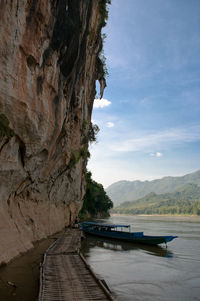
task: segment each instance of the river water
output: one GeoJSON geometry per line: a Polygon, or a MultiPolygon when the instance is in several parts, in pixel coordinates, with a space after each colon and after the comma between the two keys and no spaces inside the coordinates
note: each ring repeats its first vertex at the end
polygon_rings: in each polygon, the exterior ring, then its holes
{"type": "Polygon", "coordinates": [[[193,301],[200,300],[200,219],[191,217],[190,218],[145,216],[113,216],[108,219],[100,220],[103,222],[122,224],[130,224],[132,231],[138,232],[142,231],[148,235],[178,235],[178,238],[169,243],[167,249],[164,244],[161,247],[141,245],[137,245],[128,243],[121,243],[110,240],[105,241],[101,239],[87,236],[82,245],[82,251],[88,262],[100,278],[105,280],[113,294],[116,301],[193,301]]]}

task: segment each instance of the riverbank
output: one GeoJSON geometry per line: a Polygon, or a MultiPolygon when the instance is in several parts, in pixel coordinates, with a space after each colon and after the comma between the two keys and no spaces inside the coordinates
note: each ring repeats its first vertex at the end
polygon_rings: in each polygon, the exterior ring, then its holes
{"type": "Polygon", "coordinates": [[[63,232],[62,231],[38,242],[34,243],[34,248],[30,250],[24,254],[16,258],[8,264],[0,267],[0,294],[1,300],[8,301],[34,301],[38,298],[39,284],[39,276],[40,264],[42,261],[43,255],[46,250],[63,232]]]}
{"type": "Polygon", "coordinates": [[[198,215],[166,215],[168,214],[162,215],[154,214],[150,215],[149,213],[149,215],[145,214],[137,215],[125,214],[113,213],[109,215],[112,217],[119,216],[123,217],[127,216],[128,218],[128,216],[137,217],[149,217],[162,218],[173,219],[171,220],[175,219],[178,220],[176,219],[183,220],[190,220],[190,219],[194,221],[196,221],[194,220],[200,221],[200,216],[198,215]]]}

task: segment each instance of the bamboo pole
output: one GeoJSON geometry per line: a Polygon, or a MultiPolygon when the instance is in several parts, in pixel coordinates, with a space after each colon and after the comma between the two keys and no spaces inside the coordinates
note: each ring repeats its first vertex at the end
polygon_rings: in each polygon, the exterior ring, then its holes
{"type": "Polygon", "coordinates": [[[110,292],[109,291],[102,282],[96,275],[92,268],[91,267],[87,262],[82,253],[80,252],[79,254],[81,258],[92,275],[96,281],[97,283],[103,290],[107,296],[111,301],[115,301],[114,300],[110,292]]]}

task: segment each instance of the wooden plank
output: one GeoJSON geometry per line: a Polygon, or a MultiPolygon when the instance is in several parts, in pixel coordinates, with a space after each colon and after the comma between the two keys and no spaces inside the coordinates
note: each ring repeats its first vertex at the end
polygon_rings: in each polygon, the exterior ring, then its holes
{"type": "Polygon", "coordinates": [[[76,252],[80,249],[81,241],[81,234],[82,232],[78,229],[67,229],[65,233],[48,249],[46,253],[49,255],[52,254],[71,253],[76,252]]]}
{"type": "Polygon", "coordinates": [[[40,273],[40,284],[39,301],[79,301],[102,300],[100,301],[109,300],[113,300],[111,294],[102,287],[103,285],[90,268],[82,255],[80,256],[77,249],[77,245],[80,249],[80,239],[81,235],[80,230],[74,229],[69,230],[63,235],[46,251],[40,273]]]}

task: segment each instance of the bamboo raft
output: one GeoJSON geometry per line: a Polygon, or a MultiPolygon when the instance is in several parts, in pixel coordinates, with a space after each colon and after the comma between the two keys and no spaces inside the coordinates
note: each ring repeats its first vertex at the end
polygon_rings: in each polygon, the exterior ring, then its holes
{"type": "Polygon", "coordinates": [[[100,301],[109,300],[114,300],[106,287],[104,286],[102,281],[98,279],[93,271],[84,258],[82,254],[79,253],[81,235],[80,230],[74,229],[70,229],[48,248],[44,256],[44,260],[40,270],[40,282],[39,301],[83,301],[102,300],[100,301]]]}

